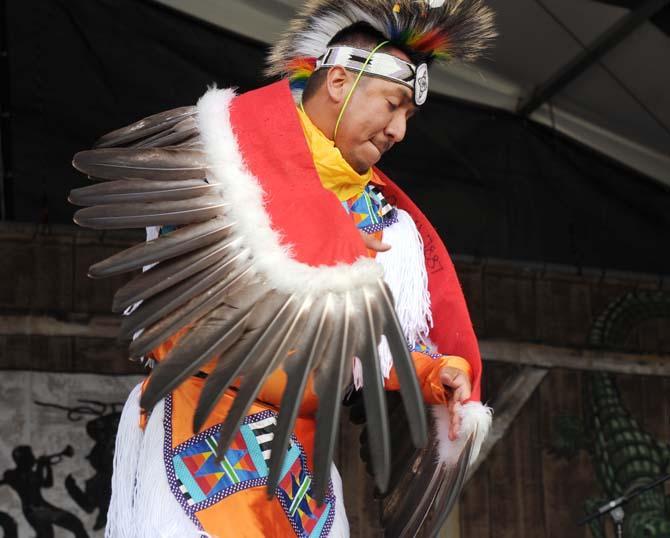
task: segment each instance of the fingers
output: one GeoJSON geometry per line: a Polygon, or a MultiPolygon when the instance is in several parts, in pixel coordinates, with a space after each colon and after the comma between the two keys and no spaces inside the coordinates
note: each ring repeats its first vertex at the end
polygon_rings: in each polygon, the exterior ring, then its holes
{"type": "Polygon", "coordinates": [[[471,391],[468,383],[464,383],[455,390],[453,394],[453,399],[459,402],[463,402],[469,399],[471,395],[471,391]]]}
{"type": "Polygon", "coordinates": [[[459,370],[449,367],[445,367],[441,373],[441,380],[442,384],[446,386],[455,390],[459,389],[461,387],[467,383],[467,380],[465,374],[459,370]]]}
{"type": "Polygon", "coordinates": [[[447,395],[447,408],[449,415],[449,431],[448,436],[451,441],[456,441],[461,433],[462,420],[461,415],[461,408],[464,402],[470,398],[471,394],[471,383],[468,375],[460,369],[450,366],[444,366],[440,372],[440,381],[447,388],[446,393],[452,393],[447,395]]]}
{"type": "Polygon", "coordinates": [[[460,408],[462,404],[454,399],[452,399],[448,405],[448,408],[450,417],[449,438],[451,441],[455,441],[460,435],[461,423],[460,408]]]}
{"type": "Polygon", "coordinates": [[[440,378],[443,385],[449,389],[452,394],[448,399],[447,406],[449,413],[449,440],[454,441],[460,436],[462,420],[460,412],[463,402],[470,398],[471,392],[470,382],[468,377],[464,372],[452,367],[446,367],[441,370],[440,378]]]}
{"type": "Polygon", "coordinates": [[[366,247],[377,252],[384,252],[390,250],[391,246],[382,242],[376,238],[372,235],[366,233],[361,230],[358,230],[361,236],[366,247]]]}
{"type": "Polygon", "coordinates": [[[455,382],[457,376],[443,369],[443,370],[440,377],[441,377],[441,381],[443,385],[448,386],[446,387],[454,388],[455,382]]]}
{"type": "Polygon", "coordinates": [[[471,397],[471,388],[470,381],[465,373],[453,367],[446,367],[442,369],[440,376],[442,384],[452,390],[452,398],[461,402],[465,401],[471,397]]]}

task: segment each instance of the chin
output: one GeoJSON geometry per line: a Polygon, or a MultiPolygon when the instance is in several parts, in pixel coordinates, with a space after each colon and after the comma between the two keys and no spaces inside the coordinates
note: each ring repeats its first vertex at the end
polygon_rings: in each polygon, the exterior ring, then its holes
{"type": "Polygon", "coordinates": [[[359,161],[361,165],[360,167],[353,167],[361,174],[365,173],[381,159],[381,154],[376,148],[374,152],[370,152],[360,159],[359,161]]]}
{"type": "Polygon", "coordinates": [[[374,159],[371,159],[367,164],[366,169],[365,167],[365,172],[378,163],[381,158],[381,155],[377,155],[374,159]]]}
{"type": "Polygon", "coordinates": [[[365,173],[369,170],[371,166],[373,166],[376,161],[372,162],[368,159],[356,158],[358,159],[350,159],[352,160],[347,159],[347,161],[350,165],[357,173],[361,175],[365,173]]]}
{"type": "Polygon", "coordinates": [[[354,167],[354,168],[358,174],[362,175],[366,173],[376,164],[377,160],[374,160],[358,167],[354,167]]]}
{"type": "Polygon", "coordinates": [[[380,160],[381,154],[375,147],[374,150],[369,150],[359,151],[348,155],[342,154],[347,162],[357,173],[361,174],[365,173],[380,160]]]}

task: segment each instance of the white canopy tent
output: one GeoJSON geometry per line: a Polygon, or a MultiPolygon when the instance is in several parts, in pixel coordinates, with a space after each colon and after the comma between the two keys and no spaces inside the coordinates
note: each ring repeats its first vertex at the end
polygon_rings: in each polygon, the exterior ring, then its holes
{"type": "MultiPolygon", "coordinates": [[[[500,36],[488,58],[472,66],[454,65],[432,69],[431,91],[444,95],[526,116],[532,120],[550,127],[670,187],[670,37],[649,19],[664,9],[670,9],[670,0],[640,0],[632,10],[598,1],[579,0],[487,0],[496,12],[500,36]]],[[[303,0],[158,0],[166,5],[246,37],[270,44],[286,29],[288,21],[301,6],[303,0]]]]}

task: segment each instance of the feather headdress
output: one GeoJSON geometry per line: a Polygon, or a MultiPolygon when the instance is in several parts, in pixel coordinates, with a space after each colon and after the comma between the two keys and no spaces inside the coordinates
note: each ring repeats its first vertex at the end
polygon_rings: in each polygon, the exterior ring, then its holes
{"type": "Polygon", "coordinates": [[[268,59],[267,75],[291,79],[294,88],[311,76],[315,68],[317,59],[326,51],[328,43],[338,32],[357,23],[365,22],[384,35],[390,44],[424,55],[426,60],[471,62],[481,56],[496,35],[493,10],[484,5],[483,0],[309,0],[300,14],[292,21],[288,30],[274,46],[268,59]]]}

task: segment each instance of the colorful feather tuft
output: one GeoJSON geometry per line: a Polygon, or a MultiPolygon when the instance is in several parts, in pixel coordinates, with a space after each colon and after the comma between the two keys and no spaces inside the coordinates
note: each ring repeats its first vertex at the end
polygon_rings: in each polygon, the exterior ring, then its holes
{"type": "Polygon", "coordinates": [[[493,39],[497,34],[494,25],[494,13],[482,0],[448,0],[440,1],[418,0],[309,0],[300,14],[292,22],[288,30],[273,48],[268,60],[267,75],[290,78],[292,87],[303,87],[314,69],[313,61],[324,53],[330,40],[340,31],[358,22],[365,22],[383,34],[394,45],[419,53],[429,60],[471,62],[482,56],[490,46],[493,39]]]}
{"type": "Polygon", "coordinates": [[[316,58],[312,57],[298,57],[289,62],[288,67],[288,75],[290,86],[293,91],[303,91],[309,79],[315,70],[316,66],[316,58]]]}

